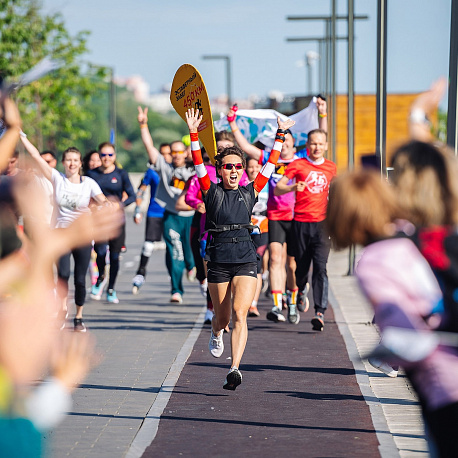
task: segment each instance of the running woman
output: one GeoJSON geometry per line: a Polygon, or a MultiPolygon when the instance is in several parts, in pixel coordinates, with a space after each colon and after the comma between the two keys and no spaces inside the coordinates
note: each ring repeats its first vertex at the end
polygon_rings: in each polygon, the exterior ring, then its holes
{"type": "Polygon", "coordinates": [[[255,294],[257,282],[257,260],[255,247],[250,236],[252,211],[259,193],[266,184],[279,157],[287,129],[295,124],[290,120],[283,122],[279,119],[275,145],[268,161],[254,181],[245,186],[238,186],[245,167],[245,155],[239,147],[229,147],[219,151],[215,158],[217,171],[222,183],[216,184],[211,182],[206,168],[203,163],[198,137],[198,128],[202,120],[198,110],[191,109],[185,114],[191,137],[192,156],[205,204],[207,215],[206,228],[211,237],[206,248],[208,286],[214,306],[214,313],[209,348],[211,354],[215,357],[221,357],[224,350],[223,330],[228,325],[232,315],[233,327],[231,339],[232,366],[222,388],[233,391],[243,381],[239,366],[246,344],[248,332],[247,325],[247,314],[255,294]]]}
{"type": "MultiPolygon", "coordinates": [[[[128,175],[126,171],[117,167],[116,162],[116,154],[114,145],[108,142],[103,142],[98,148],[102,164],[99,168],[87,171],[87,175],[96,181],[106,196],[114,196],[126,207],[135,201],[136,196],[128,175]],[[127,193],[127,198],[123,201],[123,192],[127,193]]],[[[96,300],[100,300],[103,289],[103,284],[106,261],[107,245],[109,246],[109,252],[110,264],[107,297],[107,301],[115,304],[119,303],[115,289],[115,284],[119,268],[119,258],[122,247],[125,245],[125,222],[119,236],[106,242],[99,243],[95,243],[94,248],[97,254],[97,264],[99,275],[96,284],[92,286],[91,297],[96,300]]]]}
{"type": "MultiPolygon", "coordinates": [[[[64,169],[64,175],[48,164],[35,147],[26,137],[21,136],[21,140],[31,156],[36,162],[42,173],[53,184],[54,198],[54,208],[56,219],[56,228],[66,228],[83,213],[90,212],[89,205],[91,198],[98,204],[107,204],[108,200],[94,180],[88,177],[79,175],[82,167],[82,157],[80,151],[73,147],[69,148],[63,153],[62,162],[64,169]]],[[[57,288],[57,293],[62,303],[62,310],[65,315],[67,310],[68,283],[70,275],[70,257],[73,256],[74,262],[74,274],[76,315],[74,319],[74,330],[80,332],[86,332],[86,327],[83,321],[83,308],[86,296],[86,275],[91,255],[91,245],[74,249],[60,258],[57,264],[58,279],[57,288]]]]}

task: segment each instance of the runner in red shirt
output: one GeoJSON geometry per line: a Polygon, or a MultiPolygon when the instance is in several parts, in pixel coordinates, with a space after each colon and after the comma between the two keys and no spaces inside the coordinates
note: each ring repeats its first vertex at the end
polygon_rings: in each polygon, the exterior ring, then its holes
{"type": "Polygon", "coordinates": [[[309,131],[307,144],[308,156],[303,159],[297,159],[288,166],[284,175],[277,184],[274,195],[282,195],[294,191],[296,195],[293,224],[292,228],[296,266],[296,282],[299,289],[297,304],[299,309],[305,301],[307,278],[311,261],[313,261],[312,287],[315,306],[315,316],[312,320],[313,329],[322,331],[324,324],[323,316],[327,307],[328,297],[328,280],[326,266],[330,248],[330,238],[325,234],[324,227],[328,199],[329,185],[336,173],[336,164],[324,158],[327,147],[327,135],[325,131],[320,129],[309,131]],[[291,180],[296,180],[291,184],[287,184],[291,180]]]}

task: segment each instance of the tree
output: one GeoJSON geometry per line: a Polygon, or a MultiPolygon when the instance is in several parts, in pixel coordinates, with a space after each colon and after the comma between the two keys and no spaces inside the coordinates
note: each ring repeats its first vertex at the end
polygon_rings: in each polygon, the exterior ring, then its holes
{"type": "Polygon", "coordinates": [[[0,70],[2,77],[13,80],[34,65],[44,57],[50,55],[63,61],[65,65],[54,73],[21,89],[17,95],[17,101],[23,120],[24,129],[39,149],[57,149],[57,139],[66,140],[71,143],[90,135],[82,126],[94,120],[95,115],[88,107],[92,94],[96,94],[106,84],[103,80],[107,73],[105,68],[84,64],[77,59],[87,52],[86,40],[89,32],[83,31],[72,37],[65,28],[63,18],[58,14],[48,16],[40,14],[40,5],[37,0],[0,0],[0,70]]]}

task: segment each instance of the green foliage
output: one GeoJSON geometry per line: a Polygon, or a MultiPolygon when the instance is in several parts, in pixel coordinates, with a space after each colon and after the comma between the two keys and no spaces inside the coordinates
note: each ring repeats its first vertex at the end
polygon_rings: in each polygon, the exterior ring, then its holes
{"type": "Polygon", "coordinates": [[[24,129],[39,149],[47,148],[56,149],[58,136],[72,142],[87,136],[87,132],[79,127],[86,122],[90,122],[95,118],[91,111],[83,109],[81,105],[89,100],[92,94],[97,92],[104,83],[102,78],[106,75],[106,69],[93,67],[86,65],[84,69],[78,58],[88,51],[86,44],[88,32],[82,31],[73,37],[67,32],[61,15],[44,16],[40,14],[40,4],[35,0],[1,0],[0,5],[0,69],[3,77],[13,81],[47,55],[66,62],[62,68],[22,89],[18,93],[16,98],[23,120],[24,129]]]}
{"type": "MultiPolygon", "coordinates": [[[[0,75],[12,82],[46,56],[65,61],[65,65],[51,74],[19,90],[16,99],[23,121],[23,128],[29,138],[40,150],[49,149],[60,152],[70,146],[75,146],[84,153],[97,148],[99,143],[109,140],[110,128],[110,83],[108,79],[109,69],[83,62],[81,58],[87,51],[87,38],[90,32],[82,31],[71,37],[60,14],[49,16],[41,14],[39,0],[0,0],[0,75]]],[[[142,171],[146,168],[147,156],[141,141],[137,118],[137,104],[128,90],[118,87],[116,91],[116,142],[119,162],[130,171],[142,171]]],[[[149,124],[156,147],[162,143],[179,139],[187,133],[186,125],[176,114],[162,115],[149,111],[149,124]]]]}
{"type": "Polygon", "coordinates": [[[445,111],[439,110],[438,115],[438,119],[437,132],[435,132],[435,134],[438,138],[442,142],[446,143],[447,139],[447,112],[445,111]]]}

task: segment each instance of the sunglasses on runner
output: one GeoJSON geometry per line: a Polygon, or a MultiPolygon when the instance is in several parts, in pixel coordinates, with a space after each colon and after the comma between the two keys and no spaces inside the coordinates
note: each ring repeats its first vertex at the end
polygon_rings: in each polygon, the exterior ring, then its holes
{"type": "Polygon", "coordinates": [[[225,163],[227,164],[222,164],[221,167],[226,170],[232,170],[232,169],[234,166],[236,170],[241,170],[244,168],[242,163],[225,163]]]}
{"type": "Polygon", "coordinates": [[[176,155],[183,154],[186,152],[184,151],[172,151],[171,154],[172,156],[176,155]]]}
{"type": "Polygon", "coordinates": [[[114,153],[100,153],[100,156],[103,157],[109,156],[110,157],[114,156],[114,153]]]}

